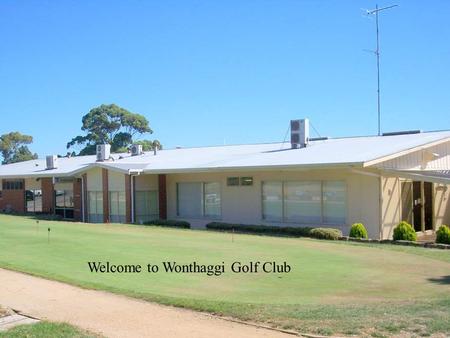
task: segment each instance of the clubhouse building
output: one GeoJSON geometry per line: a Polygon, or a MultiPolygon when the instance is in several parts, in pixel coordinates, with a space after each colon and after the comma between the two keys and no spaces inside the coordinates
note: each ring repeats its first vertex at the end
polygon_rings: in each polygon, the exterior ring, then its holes
{"type": "Polygon", "coordinates": [[[0,166],[0,210],[6,212],[59,214],[64,218],[82,222],[142,223],[156,219],[183,219],[198,227],[213,221],[248,224],[262,224],[286,226],[316,226],[337,227],[347,234],[352,223],[361,222],[365,224],[371,238],[391,238],[394,226],[403,220],[412,224],[418,233],[434,232],[441,224],[450,224],[450,131],[425,132],[415,131],[389,133],[379,136],[336,138],[309,138],[309,121],[305,120],[291,120],[291,142],[173,149],[146,152],[138,145],[133,145],[129,153],[110,154],[109,145],[98,145],[96,156],[59,157],[51,155],[46,158],[0,166]]]}

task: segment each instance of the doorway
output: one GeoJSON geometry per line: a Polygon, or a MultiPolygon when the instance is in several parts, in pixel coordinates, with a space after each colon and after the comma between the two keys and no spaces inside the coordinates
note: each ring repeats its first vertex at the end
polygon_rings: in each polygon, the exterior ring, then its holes
{"type": "Polygon", "coordinates": [[[433,230],[433,183],[416,181],[412,182],[408,181],[404,181],[401,183],[402,213],[402,220],[412,224],[416,232],[420,232],[428,230],[433,230]]]}

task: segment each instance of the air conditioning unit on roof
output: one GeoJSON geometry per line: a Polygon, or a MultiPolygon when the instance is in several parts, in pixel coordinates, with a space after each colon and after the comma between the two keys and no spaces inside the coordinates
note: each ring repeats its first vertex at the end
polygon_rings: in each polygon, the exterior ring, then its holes
{"type": "Polygon", "coordinates": [[[133,144],[131,147],[131,155],[134,156],[141,155],[142,153],[142,145],[138,144],[133,144]]]}
{"type": "Polygon", "coordinates": [[[110,148],[111,148],[110,144],[98,144],[96,147],[96,160],[99,161],[104,161],[109,159],[110,157],[110,148]]]}
{"type": "Polygon", "coordinates": [[[58,166],[58,159],[57,155],[49,155],[47,156],[46,157],[46,170],[56,169],[58,166]]]}

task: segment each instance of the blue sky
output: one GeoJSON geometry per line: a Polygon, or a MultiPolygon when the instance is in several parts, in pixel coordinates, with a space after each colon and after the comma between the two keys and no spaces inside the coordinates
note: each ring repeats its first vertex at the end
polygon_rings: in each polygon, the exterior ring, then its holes
{"type": "MultiPolygon", "coordinates": [[[[290,119],[308,117],[322,136],[341,136],[377,134],[375,57],[362,50],[375,48],[375,21],[365,17],[361,8],[374,8],[376,1],[229,0],[218,1],[30,1],[4,0],[0,2],[0,133],[18,131],[32,135],[35,139],[31,149],[41,156],[52,153],[64,154],[67,141],[81,133],[81,116],[102,103],[114,103],[146,116],[155,133],[141,138],[157,138],[167,147],[283,141],[290,119]]],[[[450,129],[450,24],[448,19],[450,1],[379,1],[380,6],[396,3],[399,7],[385,12],[381,18],[382,130],[387,131],[413,129],[433,130],[450,129]]]]}

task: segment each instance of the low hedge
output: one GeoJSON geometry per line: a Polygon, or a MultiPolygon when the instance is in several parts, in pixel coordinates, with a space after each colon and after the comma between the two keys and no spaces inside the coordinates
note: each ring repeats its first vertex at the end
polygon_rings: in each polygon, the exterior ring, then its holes
{"type": "Polygon", "coordinates": [[[351,227],[349,234],[349,237],[356,238],[361,238],[368,239],[368,235],[367,231],[365,227],[362,223],[354,223],[351,227]]]}
{"type": "Polygon", "coordinates": [[[327,239],[336,240],[343,235],[339,229],[329,228],[296,227],[290,227],[262,225],[255,225],[237,224],[218,222],[211,222],[206,225],[207,230],[230,231],[235,231],[241,233],[246,233],[263,234],[299,237],[309,237],[321,239],[327,239]]]}
{"type": "Polygon", "coordinates": [[[169,220],[159,219],[155,219],[155,220],[144,222],[143,225],[152,226],[161,226],[166,227],[181,228],[185,228],[187,229],[191,227],[189,222],[181,220],[169,220]]]}
{"type": "Polygon", "coordinates": [[[436,232],[436,243],[446,244],[450,244],[450,227],[449,227],[445,225],[441,225],[437,231],[436,232]]]}
{"type": "Polygon", "coordinates": [[[393,239],[396,241],[401,240],[412,241],[416,241],[417,239],[417,235],[413,227],[408,223],[404,221],[402,221],[394,228],[393,233],[393,239]]]}
{"type": "Polygon", "coordinates": [[[309,237],[312,227],[283,227],[263,225],[255,225],[237,224],[218,222],[211,222],[206,225],[207,230],[232,231],[243,233],[271,234],[273,235],[283,235],[297,237],[309,237]]]}
{"type": "Polygon", "coordinates": [[[315,228],[310,231],[310,237],[317,238],[317,239],[338,240],[341,236],[342,238],[342,234],[341,230],[333,228],[315,228]]]}

